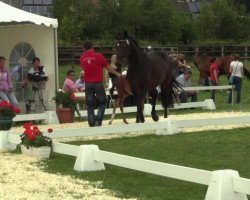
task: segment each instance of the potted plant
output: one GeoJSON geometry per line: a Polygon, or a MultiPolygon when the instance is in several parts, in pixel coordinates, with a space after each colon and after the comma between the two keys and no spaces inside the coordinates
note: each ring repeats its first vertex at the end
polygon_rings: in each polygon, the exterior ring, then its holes
{"type": "Polygon", "coordinates": [[[59,90],[54,97],[51,99],[54,100],[58,107],[57,112],[60,123],[72,123],[73,121],[74,112],[77,111],[78,111],[77,106],[77,104],[75,100],[76,98],[74,94],[65,93],[63,90],[59,90]]]}
{"type": "Polygon", "coordinates": [[[17,115],[15,114],[20,113],[20,109],[17,107],[15,107],[11,104],[4,100],[3,100],[0,105],[0,130],[10,130],[11,127],[13,123],[13,118],[17,115]]]}
{"type": "MultiPolygon", "coordinates": [[[[25,129],[22,135],[21,136],[21,142],[20,144],[22,153],[26,155],[32,156],[40,158],[49,158],[49,157],[51,150],[52,142],[51,138],[48,137],[43,135],[43,132],[36,126],[31,123],[33,122],[31,122],[23,124],[23,128],[25,129]]],[[[50,128],[47,130],[49,134],[50,133],[54,131],[52,130],[54,129],[50,128]]]]}

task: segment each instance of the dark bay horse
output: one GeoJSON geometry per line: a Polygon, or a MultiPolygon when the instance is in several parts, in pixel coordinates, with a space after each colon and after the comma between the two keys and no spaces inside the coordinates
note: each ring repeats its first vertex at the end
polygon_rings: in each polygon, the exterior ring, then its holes
{"type": "MultiPolygon", "coordinates": [[[[194,55],[193,62],[195,66],[196,66],[200,73],[200,76],[198,82],[200,85],[204,79],[209,77],[210,75],[210,71],[211,61],[210,61],[212,57],[205,53],[201,54],[202,53],[197,53],[194,55]]],[[[228,78],[229,80],[230,74],[229,70],[230,68],[230,63],[234,60],[234,56],[232,55],[230,56],[218,57],[217,60],[218,60],[219,76],[224,75],[226,75],[228,78]]],[[[243,67],[244,71],[244,73],[250,80],[250,73],[246,67],[243,67]]]]}
{"type": "Polygon", "coordinates": [[[180,86],[176,81],[174,77],[173,73],[175,66],[169,57],[163,53],[151,51],[146,53],[142,50],[133,38],[127,36],[126,32],[123,37],[116,43],[116,55],[119,60],[126,58],[128,62],[128,70],[126,76],[132,92],[136,98],[137,111],[136,118],[136,123],[143,123],[145,120],[143,114],[143,107],[145,99],[147,94],[152,98],[152,109],[151,114],[154,121],[158,121],[159,118],[155,110],[156,103],[158,94],[156,87],[160,85],[161,91],[161,101],[165,111],[164,113],[164,117],[167,117],[167,108],[173,106],[174,101],[174,97],[177,99],[176,91],[180,90],[180,86]]]}

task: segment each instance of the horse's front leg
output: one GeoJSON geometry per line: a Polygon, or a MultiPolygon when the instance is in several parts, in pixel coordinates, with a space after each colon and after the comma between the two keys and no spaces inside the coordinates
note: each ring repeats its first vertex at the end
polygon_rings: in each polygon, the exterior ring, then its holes
{"type": "Polygon", "coordinates": [[[151,106],[152,104],[152,109],[151,114],[152,118],[154,121],[158,121],[159,120],[159,116],[157,114],[155,109],[157,97],[158,97],[158,93],[157,89],[153,89],[155,90],[150,91],[149,95],[152,99],[151,106]]]}
{"type": "Polygon", "coordinates": [[[137,112],[136,119],[136,123],[144,123],[145,121],[143,113],[143,107],[147,91],[142,90],[140,94],[138,95],[137,96],[137,101],[136,99],[137,105],[137,112]]]}

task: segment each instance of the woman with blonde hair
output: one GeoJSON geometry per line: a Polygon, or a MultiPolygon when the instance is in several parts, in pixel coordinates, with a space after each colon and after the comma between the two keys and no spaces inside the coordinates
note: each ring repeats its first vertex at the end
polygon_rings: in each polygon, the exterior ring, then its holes
{"type": "MultiPolygon", "coordinates": [[[[117,62],[117,57],[114,53],[111,57],[111,64],[110,64],[113,69],[114,69],[119,73],[121,73],[121,67],[120,63],[117,62]]],[[[111,79],[112,85],[112,86],[109,91],[110,91],[110,95],[113,95],[114,90],[116,81],[117,81],[117,76],[111,73],[109,73],[109,78],[111,79]]]]}

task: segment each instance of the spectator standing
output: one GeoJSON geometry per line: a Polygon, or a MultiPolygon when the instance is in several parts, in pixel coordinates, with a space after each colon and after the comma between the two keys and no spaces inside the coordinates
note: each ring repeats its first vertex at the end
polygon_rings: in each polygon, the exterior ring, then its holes
{"type": "Polygon", "coordinates": [[[178,68],[177,67],[178,71],[178,75],[179,75],[183,74],[186,69],[190,69],[190,66],[187,65],[185,60],[185,56],[182,54],[178,54],[177,58],[178,60],[177,66],[178,68]]]}
{"type": "MultiPolygon", "coordinates": [[[[217,59],[218,58],[214,57],[212,58],[211,59],[211,63],[212,63],[210,67],[210,78],[212,86],[218,86],[219,84],[218,76],[219,74],[217,59]]],[[[215,94],[216,90],[212,90],[211,93],[211,100],[212,98],[215,103],[215,94]]]]}
{"type": "Polygon", "coordinates": [[[103,77],[103,68],[105,68],[110,72],[114,74],[119,77],[120,75],[117,71],[108,64],[103,55],[94,51],[93,47],[93,43],[90,41],[85,41],[84,43],[84,47],[85,51],[81,57],[80,58],[80,62],[85,74],[85,90],[87,106],[88,118],[88,122],[90,127],[97,126],[101,126],[102,124],[103,117],[105,112],[106,102],[106,95],[103,84],[102,85],[103,77]],[[99,103],[97,116],[95,116],[94,109],[95,98],[97,98],[99,103]]]}
{"type": "MultiPolygon", "coordinates": [[[[111,56],[111,63],[110,65],[113,69],[119,73],[121,73],[121,66],[118,62],[117,64],[117,57],[115,54],[111,56]]],[[[109,78],[111,78],[112,86],[109,91],[110,91],[110,95],[112,96],[114,91],[115,85],[116,80],[117,82],[117,76],[114,74],[109,72],[109,78]]]]}
{"type": "MultiPolygon", "coordinates": [[[[191,70],[187,69],[186,69],[183,74],[179,75],[176,79],[176,82],[177,80],[179,84],[183,87],[191,87],[191,78],[192,74],[191,70]]],[[[189,96],[190,98],[191,96],[191,102],[197,102],[197,92],[195,91],[184,91],[180,93],[179,96],[181,103],[186,103],[189,96]]]]}
{"type": "MultiPolygon", "coordinates": [[[[244,63],[240,62],[240,55],[238,54],[237,53],[234,57],[234,62],[233,60],[230,64],[230,68],[229,71],[231,74],[230,78],[232,78],[232,82],[229,84],[234,85],[235,85],[237,92],[236,104],[240,104],[241,100],[241,96],[242,82],[242,77],[244,73],[243,64],[244,63]]],[[[228,104],[231,104],[232,102],[232,91],[230,91],[228,99],[228,104]]]]}
{"type": "Polygon", "coordinates": [[[64,92],[72,94],[73,93],[79,92],[75,83],[74,82],[75,74],[74,70],[70,70],[67,72],[67,76],[65,81],[64,82],[63,88],[64,92]]]}
{"type": "Polygon", "coordinates": [[[6,61],[5,57],[0,56],[0,99],[3,100],[4,100],[10,103],[15,107],[19,106],[18,105],[18,103],[13,91],[13,86],[11,80],[10,74],[8,70],[5,67],[5,61],[6,61]]]}

